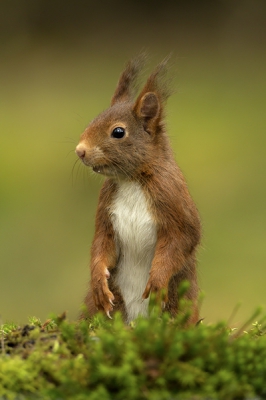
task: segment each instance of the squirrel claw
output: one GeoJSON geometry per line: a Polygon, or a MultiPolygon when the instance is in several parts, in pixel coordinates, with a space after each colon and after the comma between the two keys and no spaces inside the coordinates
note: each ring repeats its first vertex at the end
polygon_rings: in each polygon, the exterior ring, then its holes
{"type": "Polygon", "coordinates": [[[109,310],[105,312],[107,313],[105,314],[109,317],[108,318],[112,319],[111,315],[110,314],[109,310]]]}

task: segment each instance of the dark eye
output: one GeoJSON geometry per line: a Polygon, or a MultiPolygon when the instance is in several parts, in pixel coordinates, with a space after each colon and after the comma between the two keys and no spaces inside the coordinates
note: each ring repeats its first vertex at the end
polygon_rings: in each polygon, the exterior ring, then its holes
{"type": "Polygon", "coordinates": [[[116,127],[112,132],[111,137],[118,139],[120,139],[124,137],[125,135],[125,129],[121,127],[116,127]]]}

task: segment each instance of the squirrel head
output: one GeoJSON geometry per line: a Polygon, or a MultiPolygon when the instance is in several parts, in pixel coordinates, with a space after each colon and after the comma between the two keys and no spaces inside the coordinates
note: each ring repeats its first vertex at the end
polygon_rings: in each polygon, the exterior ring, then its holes
{"type": "Polygon", "coordinates": [[[89,166],[96,172],[109,177],[131,179],[147,171],[149,166],[155,161],[167,142],[164,130],[164,105],[170,94],[169,85],[166,84],[165,77],[166,67],[168,59],[161,62],[149,77],[143,88],[134,101],[136,82],[143,65],[143,55],[129,62],[120,77],[109,108],[101,113],[90,123],[81,136],[80,141],[76,148],[76,153],[85,165],[89,166]]]}

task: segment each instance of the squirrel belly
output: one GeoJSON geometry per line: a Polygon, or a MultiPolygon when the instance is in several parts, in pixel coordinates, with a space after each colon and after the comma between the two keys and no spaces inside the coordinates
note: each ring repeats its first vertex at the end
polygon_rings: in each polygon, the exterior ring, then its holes
{"type": "Polygon", "coordinates": [[[156,224],[149,210],[148,202],[140,184],[134,181],[123,180],[118,182],[118,188],[110,208],[111,219],[115,235],[115,239],[118,255],[118,259],[116,267],[117,273],[115,278],[115,282],[119,289],[123,297],[125,305],[127,318],[127,323],[133,320],[139,315],[147,316],[149,299],[143,300],[142,295],[144,291],[149,277],[149,273],[154,255],[157,238],[156,224]]]}

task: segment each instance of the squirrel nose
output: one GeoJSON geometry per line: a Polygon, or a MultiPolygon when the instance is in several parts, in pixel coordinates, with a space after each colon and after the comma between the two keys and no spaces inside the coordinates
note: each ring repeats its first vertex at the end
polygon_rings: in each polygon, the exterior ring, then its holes
{"type": "Polygon", "coordinates": [[[84,159],[86,154],[86,150],[83,144],[79,144],[79,146],[78,144],[75,151],[76,153],[79,158],[84,159]]]}

